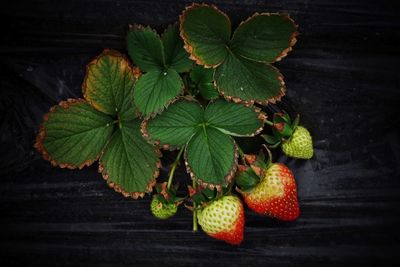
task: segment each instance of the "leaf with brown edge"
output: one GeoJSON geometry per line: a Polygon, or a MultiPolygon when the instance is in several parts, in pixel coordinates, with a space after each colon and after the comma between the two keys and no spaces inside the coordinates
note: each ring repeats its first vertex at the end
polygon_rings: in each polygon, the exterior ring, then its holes
{"type": "Polygon", "coordinates": [[[277,69],[268,64],[280,60],[285,57],[297,40],[297,26],[291,18],[286,14],[257,13],[240,24],[231,38],[229,18],[215,7],[203,4],[194,4],[186,9],[180,17],[180,25],[181,35],[184,40],[186,49],[194,60],[201,65],[215,68],[214,75],[214,81],[219,93],[229,100],[237,103],[242,102],[249,106],[255,103],[265,105],[279,101],[285,93],[283,77],[277,69]]]}
{"type": "Polygon", "coordinates": [[[37,136],[35,147],[42,155],[44,159],[48,160],[55,166],[73,169],[88,166],[94,162],[99,156],[104,147],[111,136],[113,129],[113,123],[112,118],[98,111],[92,107],[82,99],[70,99],[67,101],[63,101],[58,105],[52,107],[49,112],[44,117],[44,121],[37,136]]]}
{"type": "Polygon", "coordinates": [[[82,88],[85,99],[95,108],[100,111],[109,115],[118,115],[124,119],[134,119],[137,115],[137,111],[133,101],[133,92],[135,83],[138,76],[140,76],[140,72],[136,69],[130,66],[129,61],[123,55],[116,51],[106,49],[98,56],[88,64],[86,74],[82,88]]]}
{"type": "Polygon", "coordinates": [[[162,71],[154,71],[148,72],[140,77],[135,85],[134,98],[135,104],[141,113],[146,116],[155,114],[160,112],[170,104],[177,96],[183,92],[184,85],[182,80],[178,73],[173,69],[172,68],[162,71]]]}
{"type": "Polygon", "coordinates": [[[201,105],[196,101],[191,101],[184,98],[181,98],[169,106],[164,112],[152,119],[145,120],[142,124],[142,132],[144,136],[154,143],[176,147],[180,147],[186,144],[197,131],[203,121],[203,115],[204,111],[201,105]]]}
{"type": "Polygon", "coordinates": [[[238,156],[236,143],[230,135],[241,136],[248,136],[257,134],[262,128],[266,116],[256,108],[228,102],[223,99],[216,100],[208,105],[205,109],[197,102],[183,98],[171,104],[164,112],[157,116],[143,121],[141,129],[145,138],[164,147],[186,147],[185,154],[187,170],[195,180],[205,186],[220,188],[227,185],[231,180],[236,170],[236,165],[238,156]]]}
{"type": "Polygon", "coordinates": [[[147,72],[157,70],[162,70],[166,67],[165,64],[163,45],[159,36],[156,31],[155,31],[149,27],[145,27],[141,25],[131,25],[128,32],[127,37],[127,49],[130,56],[132,60],[142,71],[147,72]]]}
{"type": "Polygon", "coordinates": [[[237,157],[238,157],[235,143],[231,137],[212,127],[203,127],[192,137],[186,147],[185,153],[186,167],[192,178],[196,178],[197,181],[205,186],[221,188],[231,182],[235,173],[237,164],[237,157]]]}
{"type": "Polygon", "coordinates": [[[268,103],[274,103],[279,100],[285,93],[285,86],[282,74],[274,67],[270,65],[249,60],[240,56],[230,54],[224,62],[215,71],[214,78],[218,89],[223,96],[227,99],[236,102],[243,102],[250,105],[256,102],[265,106],[268,103]]]}
{"type": "Polygon", "coordinates": [[[245,107],[244,105],[228,102],[222,99],[219,99],[209,103],[204,112],[204,118],[210,126],[215,128],[226,134],[234,136],[252,136],[256,135],[262,131],[266,117],[267,116],[258,109],[251,107],[245,107]]]}
{"type": "Polygon", "coordinates": [[[256,13],[245,21],[241,23],[234,33],[230,44],[230,48],[234,54],[259,62],[270,63],[281,60],[290,51],[296,42],[297,31],[297,27],[293,20],[286,14],[256,13]]]}
{"type": "Polygon", "coordinates": [[[189,57],[189,55],[184,48],[184,44],[179,34],[179,29],[176,23],[168,27],[164,32],[161,37],[162,42],[164,51],[165,62],[167,67],[175,70],[179,73],[185,72],[189,71],[192,67],[194,63],[189,57]]]}
{"type": "Polygon", "coordinates": [[[180,16],[180,33],[185,44],[185,48],[196,62],[207,67],[214,67],[222,63],[228,53],[228,45],[231,33],[231,24],[228,16],[213,5],[201,4],[195,3],[186,8],[180,16]]]}
{"type": "Polygon", "coordinates": [[[140,131],[140,119],[120,122],[118,130],[113,135],[110,141],[107,145],[100,159],[99,170],[107,182],[115,191],[120,192],[125,196],[129,196],[134,198],[143,197],[146,192],[151,192],[152,188],[155,184],[156,179],[159,173],[160,161],[159,159],[160,155],[159,150],[145,141],[140,131]]]}

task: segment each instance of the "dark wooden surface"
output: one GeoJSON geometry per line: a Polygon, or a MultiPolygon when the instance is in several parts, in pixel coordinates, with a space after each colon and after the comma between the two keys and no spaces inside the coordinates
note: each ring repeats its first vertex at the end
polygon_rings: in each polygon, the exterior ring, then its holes
{"type": "MultiPolygon", "coordinates": [[[[149,197],[136,201],[124,198],[107,187],[94,166],[80,171],[72,171],[53,168],[33,150],[32,145],[42,116],[50,106],[67,97],[79,97],[85,64],[105,47],[125,50],[125,31],[129,23],[149,24],[159,29],[176,20],[181,10],[191,1],[112,1],[108,0],[54,1],[14,1],[2,5],[0,15],[3,19],[0,47],[0,140],[1,144],[0,215],[0,266],[137,266],[141,265],[194,266],[283,266],[287,265],[318,266],[390,266],[400,263],[400,235],[398,229],[400,221],[400,154],[399,117],[400,113],[399,50],[400,23],[396,1],[232,1],[219,1],[218,6],[232,17],[235,25],[255,11],[289,12],[300,26],[301,35],[294,51],[278,65],[285,76],[288,91],[283,104],[302,114],[302,121],[312,132],[315,142],[315,157],[309,161],[294,161],[278,155],[277,159],[288,164],[296,176],[302,215],[296,222],[284,223],[260,217],[246,210],[245,240],[241,246],[233,247],[214,240],[201,233],[191,233],[191,214],[182,208],[174,219],[163,221],[154,220],[149,211],[149,197]]],[[[164,160],[163,178],[170,157],[164,160]]],[[[179,179],[183,181],[188,178],[179,170],[179,179]]]]}

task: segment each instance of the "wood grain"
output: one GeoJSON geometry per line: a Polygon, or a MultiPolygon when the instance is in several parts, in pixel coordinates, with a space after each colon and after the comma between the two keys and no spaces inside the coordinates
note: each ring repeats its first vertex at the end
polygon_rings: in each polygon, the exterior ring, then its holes
{"type": "MultiPolygon", "coordinates": [[[[315,142],[315,157],[309,161],[296,161],[277,154],[277,160],[286,163],[294,171],[298,185],[302,216],[296,222],[284,223],[260,217],[246,210],[245,240],[241,246],[233,247],[211,239],[202,233],[191,233],[191,214],[182,208],[174,219],[163,221],[154,220],[149,211],[149,197],[138,201],[126,199],[108,188],[93,166],[78,172],[53,168],[34,151],[32,146],[42,116],[50,106],[63,99],[81,96],[80,86],[84,75],[84,66],[105,47],[125,51],[125,33],[129,23],[148,24],[159,29],[176,20],[180,12],[190,1],[114,1],[108,0],[44,1],[11,1],[0,11],[0,15],[7,21],[0,44],[0,115],[1,168],[0,191],[0,266],[140,266],[155,265],[178,266],[208,266],[212,264],[236,266],[340,266],[393,266],[400,263],[400,235],[398,229],[400,221],[400,111],[399,49],[400,21],[397,14],[399,5],[394,1],[255,1],[216,1],[218,6],[230,15],[235,25],[256,11],[288,12],[299,25],[300,36],[293,52],[277,65],[285,76],[288,94],[277,107],[300,113],[303,124],[312,132],[315,142]]],[[[173,155],[167,153],[161,174],[164,179],[173,155]]],[[[179,171],[179,179],[185,184],[187,177],[182,167],[179,171]]]]}

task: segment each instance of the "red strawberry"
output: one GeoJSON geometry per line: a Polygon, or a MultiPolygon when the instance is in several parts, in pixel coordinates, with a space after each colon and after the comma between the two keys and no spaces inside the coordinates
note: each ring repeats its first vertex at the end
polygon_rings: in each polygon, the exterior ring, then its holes
{"type": "Polygon", "coordinates": [[[242,242],[244,229],[244,209],[242,203],[238,197],[233,195],[227,195],[229,196],[224,196],[217,199],[198,211],[198,222],[201,226],[204,232],[210,236],[217,239],[223,240],[232,245],[238,245],[242,242]]]}
{"type": "Polygon", "coordinates": [[[257,213],[264,215],[273,217],[280,220],[287,221],[291,221],[297,219],[300,213],[298,200],[297,197],[296,183],[293,175],[289,168],[288,168],[283,164],[275,163],[270,165],[265,171],[258,184],[254,186],[251,190],[245,192],[241,191],[245,201],[249,208],[257,213]]]}

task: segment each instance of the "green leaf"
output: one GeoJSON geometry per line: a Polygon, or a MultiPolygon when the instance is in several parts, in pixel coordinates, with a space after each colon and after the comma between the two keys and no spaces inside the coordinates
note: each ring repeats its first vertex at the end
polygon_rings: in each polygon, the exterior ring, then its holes
{"type": "Polygon", "coordinates": [[[203,123],[203,109],[197,102],[181,99],[171,105],[162,113],[153,119],[149,119],[145,128],[142,129],[146,136],[152,140],[158,142],[163,145],[181,146],[186,144],[199,128],[199,124],[203,123]]]}
{"type": "Polygon", "coordinates": [[[81,168],[90,165],[96,160],[106,144],[112,133],[113,129],[113,125],[112,118],[98,111],[92,107],[85,101],[81,99],[77,100],[71,99],[67,101],[63,101],[58,105],[51,108],[49,113],[45,115],[44,121],[39,132],[35,146],[45,159],[50,161],[54,165],[59,165],[60,167],[75,168],[81,168]]]}
{"type": "Polygon", "coordinates": [[[190,79],[196,84],[208,84],[213,82],[213,76],[214,70],[209,68],[205,68],[199,65],[196,65],[190,73],[190,79]]]}
{"type": "Polygon", "coordinates": [[[110,186],[114,188],[116,191],[121,192],[126,196],[130,196],[136,198],[144,195],[145,192],[150,192],[155,183],[155,179],[158,174],[159,158],[157,152],[154,147],[145,141],[140,131],[140,121],[136,119],[129,121],[124,121],[120,123],[120,127],[113,135],[100,160],[100,165],[99,169],[110,186]]]}
{"type": "Polygon", "coordinates": [[[203,127],[191,138],[186,148],[186,160],[189,166],[189,171],[203,183],[217,185],[226,185],[232,178],[235,169],[237,157],[234,141],[228,136],[216,129],[209,127],[203,127]]]}
{"type": "Polygon", "coordinates": [[[216,69],[214,77],[219,91],[228,99],[238,99],[247,102],[257,102],[261,104],[265,104],[270,101],[271,102],[281,98],[284,94],[284,88],[283,77],[276,68],[269,65],[252,61],[230,53],[224,62],[216,69]]]}
{"type": "Polygon", "coordinates": [[[260,14],[256,14],[240,24],[240,25],[234,32],[230,46],[233,53],[259,62],[271,63],[276,61],[287,55],[291,48],[296,42],[297,28],[292,19],[286,14],[272,14],[266,13],[260,14]]]}
{"type": "Polygon", "coordinates": [[[136,81],[135,72],[138,74],[138,70],[133,69],[129,64],[126,58],[116,51],[112,50],[104,50],[104,52],[94,59],[87,67],[87,71],[82,88],[85,99],[94,107],[100,111],[110,115],[115,115],[119,113],[121,117],[132,119],[136,117],[137,111],[133,103],[133,93],[134,85],[136,81]]]}
{"type": "Polygon", "coordinates": [[[229,18],[222,12],[213,6],[209,6],[204,4],[194,4],[187,8],[180,17],[181,28],[181,35],[185,43],[186,48],[198,64],[209,66],[215,66],[220,64],[226,58],[228,51],[228,45],[231,33],[231,24],[229,18]]]}
{"type": "Polygon", "coordinates": [[[142,71],[147,72],[157,70],[162,70],[165,68],[165,64],[162,43],[157,33],[149,27],[144,27],[140,25],[134,25],[129,28],[127,39],[127,46],[128,52],[133,61],[142,71]]]}
{"type": "Polygon", "coordinates": [[[145,74],[140,77],[135,85],[134,96],[135,103],[141,113],[147,115],[158,112],[162,110],[169,105],[170,102],[174,99],[182,92],[183,86],[183,82],[179,75],[176,71],[172,69],[161,71],[152,71],[145,74]]]}
{"type": "Polygon", "coordinates": [[[271,135],[261,135],[265,140],[267,143],[273,145],[277,143],[278,142],[280,142],[280,139],[275,136],[271,135]]]}
{"type": "Polygon", "coordinates": [[[197,64],[215,68],[214,78],[216,87],[225,98],[237,102],[242,101],[249,104],[256,102],[263,105],[279,100],[284,94],[285,89],[282,75],[273,66],[266,64],[280,60],[291,50],[296,41],[297,27],[287,14],[256,14],[241,24],[230,40],[230,22],[228,17],[214,6],[203,4],[194,4],[185,10],[180,17],[181,35],[185,43],[185,48],[197,64]]]}
{"type": "Polygon", "coordinates": [[[164,49],[165,60],[166,66],[175,70],[179,73],[186,72],[190,70],[193,65],[193,61],[189,59],[189,55],[184,48],[183,49],[184,44],[179,34],[179,30],[177,25],[172,25],[165,31],[161,37],[164,49]]]}
{"type": "Polygon", "coordinates": [[[258,176],[250,166],[249,168],[239,174],[235,179],[236,184],[240,187],[241,190],[246,191],[250,190],[258,184],[260,180],[260,176],[259,178],[258,176]]]}
{"type": "Polygon", "coordinates": [[[204,114],[205,121],[212,127],[216,128],[225,133],[230,135],[237,136],[251,136],[256,134],[261,131],[264,123],[262,114],[254,110],[256,109],[249,107],[245,107],[244,105],[227,102],[223,99],[219,99],[214,102],[210,103],[207,107],[204,114]]]}
{"type": "Polygon", "coordinates": [[[214,85],[215,84],[209,83],[207,84],[199,84],[198,86],[199,92],[202,97],[203,98],[207,100],[213,100],[218,98],[219,97],[219,93],[216,89],[214,85]]]}
{"type": "Polygon", "coordinates": [[[214,70],[209,68],[204,68],[200,65],[196,65],[190,73],[190,78],[196,86],[199,92],[204,99],[209,100],[215,99],[219,97],[219,94],[215,87],[213,83],[213,76],[214,70]]]}

